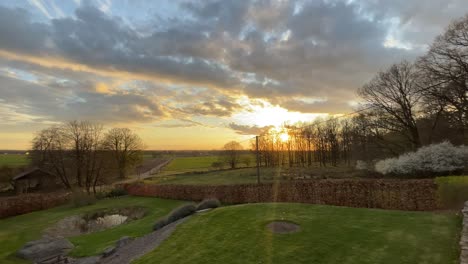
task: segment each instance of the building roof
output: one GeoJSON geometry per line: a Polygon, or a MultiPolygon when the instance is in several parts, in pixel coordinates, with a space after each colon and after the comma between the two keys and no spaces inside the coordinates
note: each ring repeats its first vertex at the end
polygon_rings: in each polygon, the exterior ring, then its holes
{"type": "Polygon", "coordinates": [[[12,180],[15,181],[28,176],[29,175],[35,172],[39,171],[49,175],[54,176],[48,172],[43,170],[38,167],[34,167],[32,168],[27,170],[21,173],[20,173],[14,177],[13,178],[12,180]]]}

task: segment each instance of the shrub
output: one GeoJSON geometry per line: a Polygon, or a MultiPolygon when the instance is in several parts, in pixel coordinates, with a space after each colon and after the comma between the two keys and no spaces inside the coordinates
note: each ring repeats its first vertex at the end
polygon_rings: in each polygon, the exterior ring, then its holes
{"type": "Polygon", "coordinates": [[[174,222],[178,220],[186,217],[195,213],[196,209],[195,205],[193,204],[185,204],[175,209],[169,214],[167,218],[168,220],[168,224],[174,222]]]}
{"type": "Polygon", "coordinates": [[[73,207],[80,207],[95,204],[96,202],[96,197],[85,192],[79,189],[76,189],[72,191],[71,198],[70,200],[73,207]]]}
{"type": "Polygon", "coordinates": [[[355,166],[357,170],[367,170],[365,171],[369,170],[369,166],[370,167],[368,163],[364,161],[360,160],[357,160],[356,162],[356,166],[355,166]]]}
{"type": "Polygon", "coordinates": [[[216,208],[220,206],[221,204],[219,200],[217,199],[205,199],[198,204],[196,208],[197,211],[212,208],[216,208]]]}
{"type": "Polygon", "coordinates": [[[115,197],[128,195],[128,193],[125,189],[121,187],[118,187],[113,189],[105,196],[109,198],[115,197]]]}
{"type": "Polygon", "coordinates": [[[160,229],[165,226],[169,224],[168,218],[167,217],[163,217],[159,219],[158,219],[154,225],[153,226],[153,230],[155,231],[160,229]]]}
{"type": "Polygon", "coordinates": [[[433,144],[428,146],[422,147],[415,152],[406,153],[397,158],[393,158],[382,160],[376,163],[375,168],[376,171],[386,175],[409,176],[430,176],[447,175],[463,171],[463,170],[468,162],[468,147],[464,146],[457,147],[448,142],[444,142],[439,144],[433,144]]]}
{"type": "Polygon", "coordinates": [[[218,161],[214,162],[213,162],[211,166],[215,169],[221,169],[223,167],[223,163],[218,161]]]}
{"type": "Polygon", "coordinates": [[[153,226],[153,230],[155,231],[161,229],[161,228],[174,222],[181,219],[193,214],[196,210],[196,208],[194,204],[187,204],[180,206],[169,213],[168,216],[158,219],[153,226]]]}
{"type": "Polygon", "coordinates": [[[468,176],[451,176],[447,177],[440,177],[436,178],[438,202],[442,208],[453,209],[461,209],[465,201],[468,201],[468,176]]]}

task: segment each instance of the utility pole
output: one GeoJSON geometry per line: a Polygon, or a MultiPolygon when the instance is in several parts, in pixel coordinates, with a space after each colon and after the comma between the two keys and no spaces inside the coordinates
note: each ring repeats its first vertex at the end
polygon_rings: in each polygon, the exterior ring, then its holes
{"type": "Polygon", "coordinates": [[[260,171],[259,164],[260,166],[259,149],[259,136],[256,136],[256,157],[257,173],[257,183],[260,184],[260,171]]]}

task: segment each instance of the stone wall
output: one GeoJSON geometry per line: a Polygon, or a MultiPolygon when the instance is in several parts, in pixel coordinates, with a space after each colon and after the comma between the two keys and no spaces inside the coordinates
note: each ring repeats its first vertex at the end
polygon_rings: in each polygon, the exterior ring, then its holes
{"type": "Polygon", "coordinates": [[[463,221],[463,225],[462,232],[460,238],[460,243],[459,241],[461,251],[460,252],[460,263],[463,264],[468,264],[468,201],[464,203],[464,207],[462,210],[463,221]]]}

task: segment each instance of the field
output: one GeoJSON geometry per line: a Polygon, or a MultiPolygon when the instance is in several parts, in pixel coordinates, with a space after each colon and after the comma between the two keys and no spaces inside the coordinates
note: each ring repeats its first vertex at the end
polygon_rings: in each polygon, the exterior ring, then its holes
{"type": "Polygon", "coordinates": [[[186,223],[180,226],[171,237],[158,248],[135,262],[133,264],[144,264],[163,263],[167,264],[186,263],[200,264],[205,263],[328,263],[349,263],[412,264],[416,263],[437,264],[458,263],[458,236],[460,228],[460,220],[456,215],[412,212],[391,211],[297,204],[251,204],[220,208],[205,214],[196,215],[186,223]],[[301,226],[301,232],[290,234],[273,234],[265,227],[269,222],[280,219],[294,222],[301,226]]]}
{"type": "MultiPolygon", "coordinates": [[[[150,183],[165,184],[209,185],[243,184],[257,183],[256,168],[239,168],[241,169],[202,172],[177,174],[167,175],[169,174],[159,174],[146,181],[150,183]]],[[[350,178],[362,176],[358,174],[358,172],[351,168],[343,167],[333,167],[321,168],[317,167],[305,168],[295,167],[291,168],[287,167],[265,168],[261,167],[260,170],[261,182],[286,181],[293,179],[304,179],[341,178],[350,178]]]]}
{"type": "Polygon", "coordinates": [[[0,154],[0,167],[3,166],[18,167],[28,165],[30,162],[27,155],[19,154],[0,154]]]}
{"type": "MultiPolygon", "coordinates": [[[[206,172],[202,173],[187,173],[171,175],[158,175],[146,181],[150,183],[163,184],[175,184],[198,185],[215,185],[238,184],[257,183],[256,168],[241,168],[241,169],[217,171],[206,172]]],[[[280,180],[279,176],[275,176],[280,172],[280,168],[270,168],[266,169],[262,168],[262,173],[261,182],[270,182],[274,180],[280,180]]]]}
{"type": "Polygon", "coordinates": [[[111,245],[121,237],[126,235],[133,236],[141,236],[147,233],[151,232],[154,221],[182,203],[178,201],[139,197],[123,197],[111,199],[101,200],[95,205],[78,208],[73,208],[69,206],[58,207],[53,209],[35,212],[15,217],[0,220],[0,263],[4,264],[23,263],[28,263],[18,259],[13,256],[16,250],[28,241],[40,238],[42,230],[52,224],[65,217],[86,212],[90,212],[105,208],[113,208],[133,206],[142,206],[148,208],[148,215],[143,218],[124,225],[100,232],[74,237],[70,239],[76,247],[72,253],[75,256],[81,256],[97,254],[103,251],[107,246],[111,245]]]}
{"type": "MultiPolygon", "coordinates": [[[[220,156],[211,155],[213,156],[182,157],[175,157],[172,162],[167,165],[164,169],[160,175],[167,175],[198,171],[198,172],[202,171],[206,171],[213,170],[212,163],[220,160],[220,156]]],[[[253,159],[253,155],[246,154],[245,156],[251,157],[251,163],[253,164],[255,160],[253,159]]],[[[240,166],[244,166],[242,163],[240,166]]]]}

